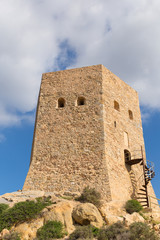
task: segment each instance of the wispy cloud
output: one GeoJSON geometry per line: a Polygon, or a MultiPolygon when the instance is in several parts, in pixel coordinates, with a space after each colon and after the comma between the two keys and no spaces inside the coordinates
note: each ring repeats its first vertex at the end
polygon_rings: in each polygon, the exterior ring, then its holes
{"type": "Polygon", "coordinates": [[[148,1],[131,1],[123,0],[119,1],[93,0],[61,0],[57,1],[47,0],[38,0],[34,1],[30,0],[0,0],[0,34],[1,38],[0,53],[0,126],[8,126],[18,124],[34,110],[36,106],[41,77],[43,72],[72,67],[78,67],[101,63],[139,91],[142,106],[160,110],[160,44],[160,30],[159,26],[160,16],[160,2],[156,0],[148,1]]]}
{"type": "Polygon", "coordinates": [[[2,134],[0,134],[0,143],[5,141],[6,139],[4,135],[2,134]]]}

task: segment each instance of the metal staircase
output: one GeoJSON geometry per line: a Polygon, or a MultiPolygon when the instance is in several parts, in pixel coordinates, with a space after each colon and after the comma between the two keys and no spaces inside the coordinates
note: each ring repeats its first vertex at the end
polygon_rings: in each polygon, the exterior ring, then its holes
{"type": "Polygon", "coordinates": [[[143,150],[141,147],[141,150],[135,151],[131,153],[127,150],[124,151],[125,159],[125,163],[129,165],[132,165],[140,163],[141,166],[142,164],[143,169],[143,173],[139,178],[138,180],[140,184],[139,183],[140,187],[137,190],[137,199],[141,204],[144,207],[149,207],[149,199],[147,186],[148,184],[152,179],[155,175],[153,162],[146,160],[145,162],[143,154],[143,150]]]}

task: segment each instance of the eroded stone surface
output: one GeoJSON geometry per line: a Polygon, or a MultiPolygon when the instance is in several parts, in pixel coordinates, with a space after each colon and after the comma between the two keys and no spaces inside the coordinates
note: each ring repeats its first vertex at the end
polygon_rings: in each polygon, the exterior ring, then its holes
{"type": "Polygon", "coordinates": [[[58,221],[62,222],[62,223],[65,227],[68,233],[72,233],[75,228],[73,225],[72,214],[73,207],[75,204],[70,203],[67,201],[63,201],[53,205],[52,205],[48,207],[43,210],[42,215],[44,217],[44,221],[45,223],[50,220],[51,221],[58,221]]]}
{"type": "Polygon", "coordinates": [[[86,225],[91,224],[94,226],[99,228],[102,227],[103,223],[103,220],[101,215],[97,208],[92,204],[90,203],[84,203],[77,205],[73,210],[73,211],[72,215],[74,220],[78,223],[82,225],[86,225]]]}

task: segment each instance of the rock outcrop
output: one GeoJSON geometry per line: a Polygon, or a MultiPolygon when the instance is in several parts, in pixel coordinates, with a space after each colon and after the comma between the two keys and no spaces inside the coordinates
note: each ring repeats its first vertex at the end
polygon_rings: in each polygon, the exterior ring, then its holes
{"type": "MultiPolygon", "coordinates": [[[[38,229],[44,225],[48,221],[53,221],[51,220],[60,221],[64,225],[65,229],[68,234],[72,233],[75,229],[75,225],[87,225],[91,224],[97,228],[101,228],[105,224],[109,225],[119,221],[123,222],[125,225],[127,227],[134,222],[145,222],[144,218],[137,213],[129,214],[125,212],[124,206],[124,202],[120,201],[105,202],[99,209],[94,205],[90,203],[82,203],[73,200],[75,196],[78,196],[78,193],[68,195],[54,192],[55,193],[47,193],[43,191],[23,191],[25,192],[17,191],[19,192],[10,193],[0,196],[0,203],[5,203],[12,207],[15,203],[23,201],[33,200],[40,197],[46,197],[50,196],[52,203],[51,205],[44,208],[41,212],[35,219],[12,226],[11,230],[3,229],[0,235],[0,240],[9,234],[13,232],[18,232],[21,236],[21,240],[32,240],[36,238],[36,234],[38,229]]],[[[153,212],[153,217],[151,211],[145,214],[147,220],[149,219],[150,226],[160,233],[160,225],[157,221],[152,221],[154,215],[156,219],[160,219],[158,212],[153,212]]]]}
{"type": "Polygon", "coordinates": [[[82,203],[78,205],[73,209],[72,217],[73,216],[74,221],[82,225],[87,225],[91,224],[96,227],[99,228],[101,228],[103,224],[103,220],[101,215],[97,208],[92,204],[90,203],[82,203]]]}

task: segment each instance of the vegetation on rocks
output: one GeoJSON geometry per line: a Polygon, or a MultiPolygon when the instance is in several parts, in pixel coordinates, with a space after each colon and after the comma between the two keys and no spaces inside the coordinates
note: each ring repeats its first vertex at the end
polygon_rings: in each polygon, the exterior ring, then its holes
{"type": "Polygon", "coordinates": [[[144,208],[142,206],[137,200],[133,199],[132,200],[128,200],[126,203],[125,208],[128,213],[131,214],[134,212],[139,212],[144,208]]]}
{"type": "Polygon", "coordinates": [[[37,235],[37,240],[43,240],[58,239],[63,237],[67,234],[66,233],[64,230],[63,224],[61,222],[55,221],[48,221],[46,224],[39,229],[38,228],[37,235]]]}
{"type": "Polygon", "coordinates": [[[28,201],[16,203],[12,208],[7,208],[1,212],[0,217],[0,232],[5,228],[10,229],[10,227],[14,224],[21,223],[34,218],[47,206],[51,204],[50,199],[48,198],[39,198],[34,201],[28,201]]]}
{"type": "Polygon", "coordinates": [[[101,229],[99,233],[98,240],[111,240],[113,239],[118,240],[122,239],[125,240],[129,240],[130,235],[129,230],[125,228],[125,226],[120,222],[116,222],[118,223],[112,224],[112,225],[105,228],[101,229]]]}
{"type": "Polygon", "coordinates": [[[146,223],[138,222],[131,224],[129,228],[127,228],[120,222],[116,222],[118,223],[112,224],[112,225],[102,229],[102,231],[101,229],[98,236],[98,240],[122,240],[120,239],[127,240],[159,240],[159,238],[156,234],[155,231],[150,228],[146,223]]]}
{"type": "Polygon", "coordinates": [[[0,214],[1,216],[2,212],[8,208],[10,207],[6,204],[1,203],[0,206],[0,214]]]}
{"type": "Polygon", "coordinates": [[[99,229],[91,225],[87,225],[89,226],[78,226],[74,232],[69,236],[69,240],[84,239],[93,239],[93,238],[98,236],[99,232],[99,229]]]}
{"type": "Polygon", "coordinates": [[[142,210],[142,206],[135,200],[128,200],[125,207],[128,213],[134,213],[130,215],[124,212],[124,207],[123,210],[124,214],[122,218],[115,218],[112,225],[105,225],[101,215],[106,214],[106,219],[109,220],[109,213],[101,208],[101,213],[93,204],[99,207],[100,205],[100,194],[94,189],[86,187],[79,198],[82,203],[69,203],[68,200],[56,199],[52,197],[53,204],[49,197],[37,198],[33,201],[26,200],[28,201],[16,203],[11,209],[5,204],[0,204],[0,239],[5,240],[14,240],[29,239],[42,240],[61,239],[67,234],[66,231],[71,234],[66,238],[69,240],[94,240],[92,239],[102,240],[160,240],[159,236],[156,234],[155,229],[158,233],[160,225],[154,226],[155,231],[150,227],[154,225],[150,220],[151,215],[149,214],[145,217],[145,211],[138,212],[142,210]],[[52,205],[41,212],[45,207],[51,205],[52,205]],[[150,226],[146,224],[145,221],[151,224],[150,226]],[[120,222],[116,222],[119,219],[121,219],[120,222]]]}
{"type": "Polygon", "coordinates": [[[140,222],[136,222],[132,224],[131,224],[129,228],[131,236],[130,234],[130,240],[138,240],[136,239],[145,240],[156,240],[160,239],[156,234],[154,230],[153,230],[145,223],[140,222]]]}
{"type": "Polygon", "coordinates": [[[6,234],[3,238],[3,240],[21,240],[21,239],[18,233],[16,232],[11,232],[10,234],[6,234]]]}
{"type": "Polygon", "coordinates": [[[81,196],[76,199],[77,200],[83,203],[88,203],[86,202],[94,204],[96,207],[100,207],[101,205],[101,195],[97,190],[96,192],[95,188],[91,188],[87,186],[88,187],[85,187],[81,195],[81,196]]]}

